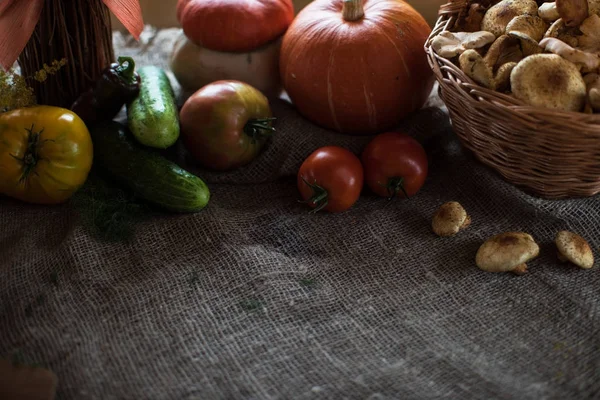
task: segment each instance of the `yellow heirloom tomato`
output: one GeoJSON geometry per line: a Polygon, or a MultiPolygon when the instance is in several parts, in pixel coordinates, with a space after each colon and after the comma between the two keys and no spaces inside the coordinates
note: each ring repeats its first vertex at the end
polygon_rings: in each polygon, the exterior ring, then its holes
{"type": "Polygon", "coordinates": [[[0,193],[26,202],[38,204],[57,204],[65,202],[85,183],[91,168],[93,159],[93,145],[88,129],[80,117],[67,109],[49,106],[36,106],[14,110],[0,114],[0,193]]]}

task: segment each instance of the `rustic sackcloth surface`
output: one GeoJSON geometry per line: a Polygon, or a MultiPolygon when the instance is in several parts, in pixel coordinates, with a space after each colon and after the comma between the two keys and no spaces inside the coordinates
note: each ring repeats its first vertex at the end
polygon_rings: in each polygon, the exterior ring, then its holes
{"type": "MultiPolygon", "coordinates": [[[[158,213],[137,223],[133,237],[126,241],[102,240],[89,229],[72,203],[58,207],[38,207],[0,198],[0,354],[49,367],[59,376],[59,399],[581,399],[600,397],[600,267],[586,271],[558,263],[552,241],[558,229],[571,229],[587,237],[596,250],[600,244],[600,204],[597,198],[565,201],[542,201],[507,184],[463,150],[452,131],[447,116],[434,94],[428,107],[402,126],[425,144],[431,161],[430,174],[424,189],[410,201],[387,202],[366,193],[352,210],[338,215],[310,215],[298,199],[294,175],[303,158],[322,144],[341,144],[359,153],[368,139],[346,137],[321,130],[299,117],[290,105],[282,101],[272,102],[279,132],[265,152],[251,167],[225,175],[196,170],[209,184],[213,196],[208,207],[194,216],[158,213]],[[541,256],[531,263],[529,275],[487,274],[477,269],[473,261],[479,245],[493,234],[520,229],[531,233],[541,245],[541,256]],[[459,200],[472,216],[473,226],[455,238],[439,239],[430,230],[431,215],[444,201],[459,200]]],[[[177,30],[155,32],[147,28],[140,44],[117,34],[115,40],[116,53],[134,55],[140,64],[165,65],[177,30]]]]}

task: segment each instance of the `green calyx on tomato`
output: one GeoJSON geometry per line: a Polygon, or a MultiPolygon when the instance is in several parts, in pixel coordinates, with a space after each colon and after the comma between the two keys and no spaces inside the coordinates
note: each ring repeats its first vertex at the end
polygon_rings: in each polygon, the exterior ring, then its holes
{"type": "Polygon", "coordinates": [[[391,177],[386,184],[380,183],[379,184],[387,189],[389,195],[388,200],[392,200],[398,195],[401,191],[407,199],[410,198],[404,187],[404,178],[400,177],[391,177]]]}
{"type": "Polygon", "coordinates": [[[245,125],[243,129],[246,134],[252,138],[254,144],[259,138],[268,137],[275,133],[276,129],[270,125],[271,123],[276,120],[276,117],[271,117],[269,118],[262,118],[250,119],[245,125]]]}
{"type": "Polygon", "coordinates": [[[34,124],[29,128],[25,128],[28,134],[26,150],[22,157],[15,156],[14,154],[10,154],[14,159],[22,163],[23,167],[22,175],[19,179],[19,183],[22,183],[26,181],[32,171],[34,171],[39,158],[39,150],[42,145],[50,139],[47,139],[40,142],[40,136],[43,132],[43,128],[39,132],[34,132],[34,124]]]}
{"type": "Polygon", "coordinates": [[[313,190],[313,195],[308,200],[299,202],[306,203],[316,207],[309,212],[316,213],[322,210],[328,206],[329,200],[328,202],[329,195],[326,189],[322,187],[315,183],[313,184],[309,183],[304,177],[301,177],[302,181],[313,190]]]}

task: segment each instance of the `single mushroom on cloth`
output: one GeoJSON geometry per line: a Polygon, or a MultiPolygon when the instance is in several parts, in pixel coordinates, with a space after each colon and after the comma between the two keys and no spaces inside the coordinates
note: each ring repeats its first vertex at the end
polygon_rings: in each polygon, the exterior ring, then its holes
{"type": "Polygon", "coordinates": [[[521,44],[521,48],[524,55],[525,56],[541,53],[542,49],[539,45],[539,43],[543,38],[549,27],[547,23],[541,18],[537,16],[527,15],[522,15],[514,18],[506,27],[506,34],[519,40],[521,44]]]}
{"type": "Polygon", "coordinates": [[[531,235],[521,232],[507,232],[492,237],[481,245],[476,255],[476,263],[477,267],[486,272],[512,272],[521,275],[527,272],[527,267],[526,263],[538,256],[540,251],[539,247],[531,235]]]}
{"type": "Polygon", "coordinates": [[[505,33],[507,25],[516,17],[522,15],[538,15],[538,8],[536,0],[502,0],[487,11],[482,21],[481,30],[487,31],[493,33],[497,38],[505,33]]]}
{"type": "Polygon", "coordinates": [[[536,54],[523,59],[512,71],[510,80],[513,96],[531,106],[567,111],[582,112],[586,102],[586,85],[578,67],[574,64],[555,54],[536,54]]]}
{"type": "Polygon", "coordinates": [[[559,231],[556,236],[555,241],[558,251],[558,257],[563,262],[569,262],[583,269],[591,269],[594,264],[594,255],[587,241],[579,235],[569,231],[559,231]]]}
{"type": "Polygon", "coordinates": [[[433,233],[441,237],[448,237],[456,235],[460,231],[466,229],[471,223],[471,219],[461,204],[455,201],[451,201],[444,204],[437,210],[433,217],[432,224],[433,233]]]}
{"type": "Polygon", "coordinates": [[[431,46],[436,53],[440,56],[449,59],[459,55],[470,49],[477,49],[482,48],[491,43],[495,40],[495,36],[491,33],[482,31],[476,32],[457,32],[443,31],[432,40],[431,46]]]}

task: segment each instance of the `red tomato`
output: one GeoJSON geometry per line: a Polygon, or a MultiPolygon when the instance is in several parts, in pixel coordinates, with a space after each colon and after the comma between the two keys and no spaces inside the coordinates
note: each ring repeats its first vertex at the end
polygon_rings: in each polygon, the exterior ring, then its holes
{"type": "Polygon", "coordinates": [[[362,161],[365,173],[365,184],[376,194],[383,197],[393,198],[398,195],[405,197],[412,197],[419,191],[425,182],[428,172],[428,161],[426,153],[420,143],[406,134],[395,132],[389,132],[378,135],[367,145],[362,154],[362,161]]]}
{"type": "Polygon", "coordinates": [[[364,177],[363,167],[358,157],[346,149],[335,146],[326,146],[318,149],[309,156],[300,167],[297,179],[298,188],[304,201],[316,212],[323,210],[335,213],[345,211],[354,205],[360,196],[363,187],[364,177]]]}

